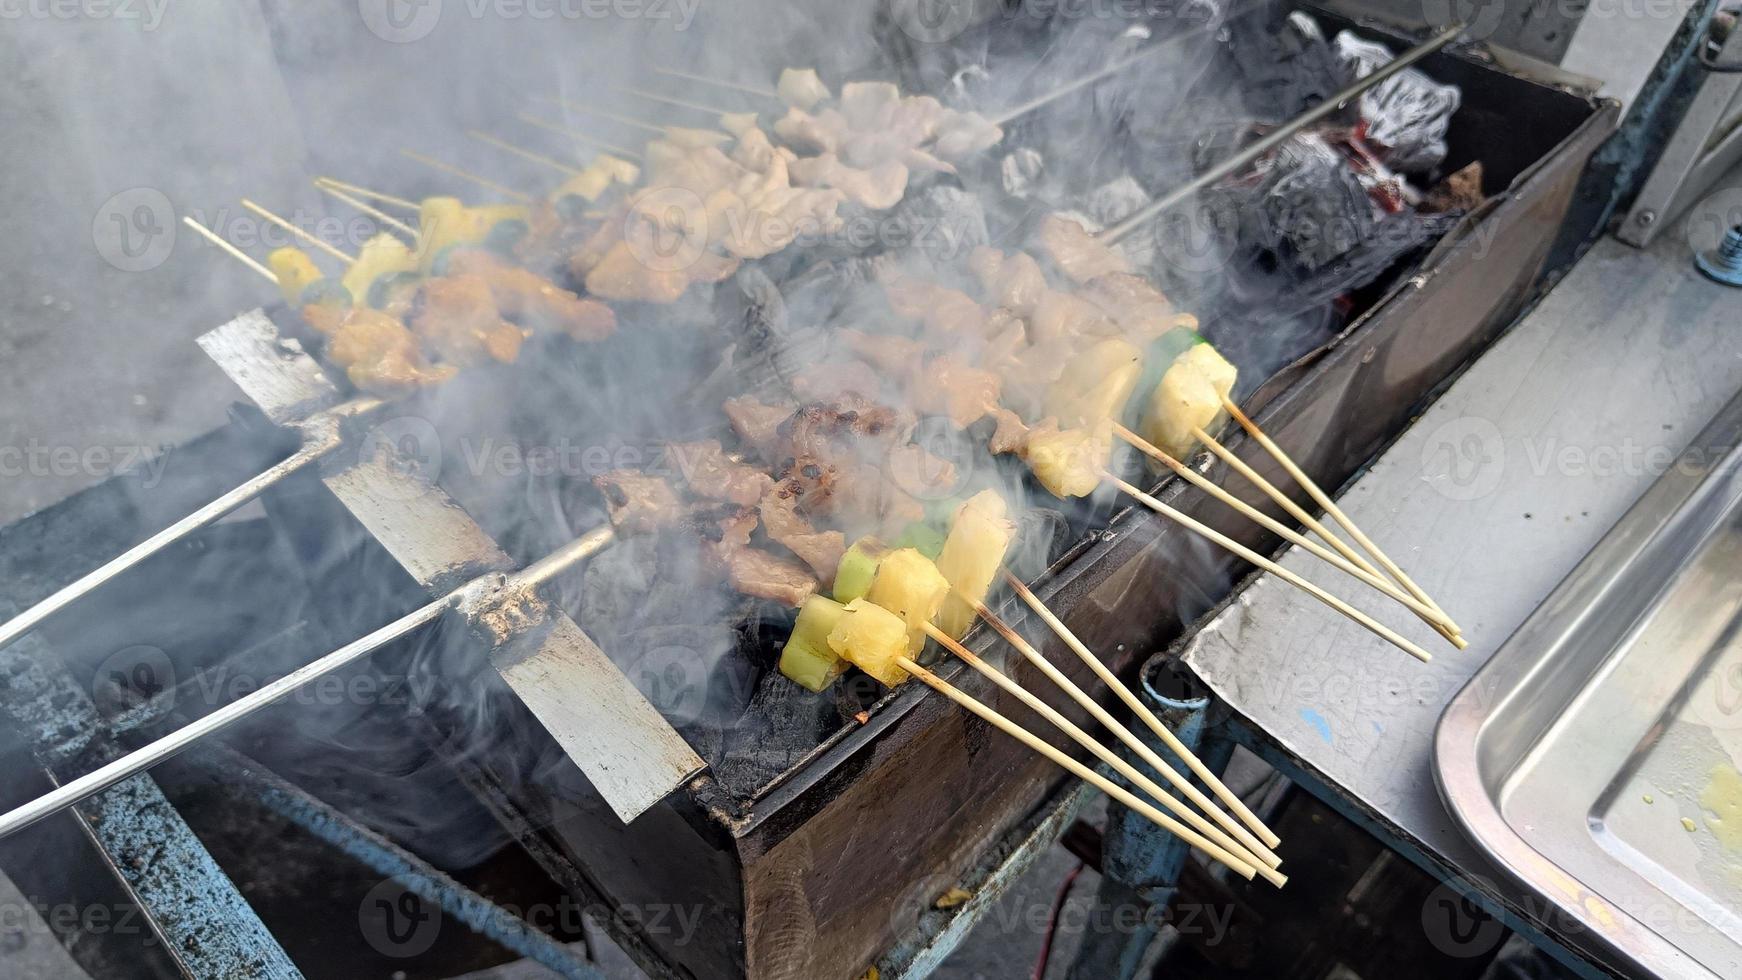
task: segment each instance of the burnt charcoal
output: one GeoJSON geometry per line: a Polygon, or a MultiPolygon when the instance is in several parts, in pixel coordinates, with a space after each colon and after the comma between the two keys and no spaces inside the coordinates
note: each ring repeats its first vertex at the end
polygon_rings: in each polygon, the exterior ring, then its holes
{"type": "Polygon", "coordinates": [[[1002,157],[999,166],[1000,181],[1006,194],[1019,199],[1056,200],[1062,189],[1049,179],[1044,158],[1039,151],[1029,147],[1020,147],[1002,157]]]}
{"type": "MultiPolygon", "coordinates": [[[[1409,68],[1382,82],[1361,96],[1359,108],[1367,139],[1377,147],[1380,159],[1389,167],[1406,173],[1427,174],[1439,166],[1448,152],[1445,138],[1452,117],[1462,101],[1458,87],[1438,83],[1417,68],[1409,68]]],[[[1394,58],[1387,46],[1362,39],[1345,30],[1335,37],[1334,48],[1349,80],[1363,78],[1394,58]]]]}
{"type": "Polygon", "coordinates": [[[1017,545],[1006,563],[1012,573],[1025,582],[1036,580],[1076,542],[1077,536],[1066,516],[1061,512],[1049,507],[1029,507],[1024,510],[1018,522],[1017,545]]]}
{"type": "Polygon", "coordinates": [[[714,773],[722,785],[739,796],[748,796],[802,759],[828,734],[840,726],[833,692],[813,693],[775,672],[764,676],[741,719],[723,734],[722,758],[714,773]]]}
{"type": "Polygon", "coordinates": [[[747,708],[762,670],[738,654],[739,638],[733,626],[724,623],[696,625],[654,626],[621,637],[612,654],[624,673],[672,725],[724,729],[734,724],[747,708]]]}
{"type": "Polygon", "coordinates": [[[1271,3],[1231,20],[1228,50],[1235,79],[1222,79],[1223,89],[1243,93],[1244,106],[1257,120],[1278,125],[1328,98],[1345,85],[1347,74],[1317,23],[1303,13],[1289,13],[1281,3],[1271,3]]]}
{"type": "Polygon", "coordinates": [[[985,213],[977,196],[959,187],[939,183],[931,185],[919,194],[909,194],[890,212],[887,220],[878,224],[879,235],[890,247],[918,253],[940,264],[965,255],[974,247],[991,243],[985,213]]]}
{"type": "Polygon", "coordinates": [[[1317,270],[1371,238],[1379,223],[1377,210],[1361,180],[1342,153],[1315,133],[1304,133],[1285,144],[1264,166],[1264,178],[1258,189],[1256,209],[1241,209],[1253,219],[1242,232],[1243,241],[1280,253],[1307,270],[1317,270]]]}

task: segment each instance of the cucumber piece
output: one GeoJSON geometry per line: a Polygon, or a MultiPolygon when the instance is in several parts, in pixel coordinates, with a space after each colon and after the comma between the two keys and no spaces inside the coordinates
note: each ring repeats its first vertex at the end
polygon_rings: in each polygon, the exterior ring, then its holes
{"type": "Polygon", "coordinates": [[[299,306],[326,305],[345,307],[353,305],[352,297],[339,281],[327,277],[310,282],[303,290],[298,300],[299,306]]]}
{"type": "Polygon", "coordinates": [[[832,591],[836,601],[849,602],[867,595],[875,578],[878,566],[889,550],[878,538],[867,536],[856,541],[843,556],[838,566],[832,591]]]}
{"type": "Polygon", "coordinates": [[[482,244],[484,248],[504,256],[512,256],[513,249],[530,230],[527,221],[517,218],[508,218],[499,221],[491,227],[482,244]]]}
{"type": "Polygon", "coordinates": [[[811,596],[801,609],[791,634],[782,650],[778,668],[783,675],[811,691],[820,692],[846,669],[848,663],[834,652],[827,641],[830,634],[846,611],[846,607],[826,597],[811,596]]]}
{"type": "Polygon", "coordinates": [[[926,645],[927,637],[923,627],[934,620],[950,590],[950,584],[931,560],[912,547],[890,551],[878,566],[876,576],[865,598],[901,617],[907,629],[909,657],[916,654],[926,645]]]}
{"type": "Polygon", "coordinates": [[[903,530],[894,543],[894,547],[914,549],[929,559],[936,561],[946,541],[946,533],[928,521],[913,523],[903,530]]]}

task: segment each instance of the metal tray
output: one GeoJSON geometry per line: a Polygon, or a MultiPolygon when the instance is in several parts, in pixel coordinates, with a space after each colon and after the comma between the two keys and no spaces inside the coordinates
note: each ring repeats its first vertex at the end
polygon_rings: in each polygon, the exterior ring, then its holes
{"type": "Polygon", "coordinates": [[[1443,799],[1464,830],[1502,869],[1542,898],[1541,916],[1575,941],[1639,971],[1672,977],[1742,977],[1742,626],[1742,401],[1739,394],[1449,704],[1436,733],[1435,773],[1443,799]]]}

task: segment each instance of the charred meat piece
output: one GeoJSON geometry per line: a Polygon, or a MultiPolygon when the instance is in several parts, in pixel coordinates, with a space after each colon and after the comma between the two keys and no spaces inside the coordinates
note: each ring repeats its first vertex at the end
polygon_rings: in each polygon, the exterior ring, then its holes
{"type": "Polygon", "coordinates": [[[990,414],[997,424],[988,441],[988,449],[992,454],[1021,453],[1024,449],[1029,431],[1028,427],[1016,413],[1004,408],[996,408],[990,414]]]}
{"type": "Polygon", "coordinates": [[[1117,322],[1126,336],[1138,343],[1148,342],[1175,327],[1197,328],[1197,320],[1194,316],[1177,312],[1164,294],[1144,277],[1128,273],[1111,273],[1093,279],[1081,292],[1081,296],[1101,309],[1117,322]]]}
{"type": "Polygon", "coordinates": [[[837,360],[806,366],[795,373],[791,380],[791,386],[795,394],[808,401],[819,401],[851,394],[866,397],[876,397],[881,391],[882,381],[872,366],[860,360],[837,360]]]}
{"type": "Polygon", "coordinates": [[[1048,289],[1040,265],[1032,257],[1020,252],[1007,255],[996,249],[986,246],[979,246],[969,256],[969,265],[979,279],[987,302],[993,305],[1007,309],[1021,316],[1028,316],[1048,289]]]}
{"type": "Polygon", "coordinates": [[[1044,345],[1086,337],[1110,336],[1118,333],[1117,325],[1101,307],[1074,294],[1048,289],[1036,304],[1028,319],[1030,340],[1033,344],[1044,345]]]}
{"type": "Polygon", "coordinates": [[[774,481],[767,473],[730,457],[717,440],[703,440],[698,442],[670,444],[666,449],[666,462],[694,495],[728,502],[745,507],[755,507],[774,481]]]}
{"type": "Polygon", "coordinates": [[[687,517],[688,510],[670,484],[662,478],[631,469],[621,469],[602,474],[592,480],[605,500],[608,515],[614,526],[626,532],[646,532],[677,525],[687,517]]]}
{"type": "Polygon", "coordinates": [[[977,112],[947,111],[937,125],[937,138],[932,151],[939,157],[945,160],[959,162],[975,156],[1000,142],[1003,135],[1002,129],[977,112]]]}
{"type": "Polygon", "coordinates": [[[780,426],[797,410],[790,404],[768,404],[758,401],[755,397],[746,395],[727,399],[723,405],[723,410],[736,434],[748,446],[755,450],[765,462],[778,462],[781,442],[780,426]]]}
{"type": "Polygon", "coordinates": [[[950,354],[940,354],[924,360],[911,376],[908,388],[909,403],[919,412],[944,416],[958,428],[966,428],[998,407],[1002,391],[1002,380],[998,374],[972,366],[960,357],[950,354]]]}
{"type": "Polygon", "coordinates": [[[747,547],[751,536],[758,524],[758,513],[754,506],[741,506],[729,503],[713,507],[697,507],[675,523],[676,529],[699,536],[705,542],[727,548],[747,547]]]}
{"type": "Polygon", "coordinates": [[[718,545],[713,548],[713,556],[722,568],[731,584],[738,592],[795,607],[802,605],[816,590],[819,585],[802,564],[753,547],[733,547],[718,545]]]}
{"type": "Polygon", "coordinates": [[[1042,220],[1037,236],[1037,243],[1045,255],[1072,281],[1080,285],[1104,275],[1132,272],[1129,265],[1119,253],[1095,240],[1082,224],[1066,216],[1053,214],[1042,220]]]}
{"type": "Polygon", "coordinates": [[[910,443],[895,448],[890,452],[887,468],[889,476],[900,490],[912,496],[934,498],[947,494],[956,487],[958,471],[952,462],[937,456],[918,444],[910,443]]]}
{"type": "Polygon", "coordinates": [[[365,307],[351,307],[336,318],[331,315],[331,307],[311,306],[304,309],[304,316],[329,336],[327,352],[329,359],[344,370],[351,383],[361,390],[376,393],[398,393],[417,387],[446,381],[457,372],[451,365],[433,366],[428,363],[414,336],[403,323],[383,312],[365,307]]]}
{"type": "Polygon", "coordinates": [[[777,431],[788,457],[810,456],[828,459],[844,448],[856,448],[855,443],[879,444],[884,450],[908,441],[916,419],[904,412],[848,394],[831,402],[815,402],[802,405],[778,427],[777,431]]]}
{"type": "Polygon", "coordinates": [[[691,281],[682,268],[657,268],[642,259],[626,241],[618,241],[585,276],[585,285],[590,294],[617,301],[640,301],[661,304],[675,303],[687,289],[691,281]]]}
{"type": "Polygon", "coordinates": [[[565,333],[579,341],[597,341],[609,336],[616,330],[616,316],[609,307],[596,300],[583,298],[528,270],[517,267],[482,249],[457,250],[448,260],[451,273],[479,275],[487,282],[498,307],[506,317],[534,328],[565,333]]]}
{"type": "Polygon", "coordinates": [[[838,530],[820,531],[799,511],[807,488],[799,479],[788,479],[772,485],[761,500],[759,510],[762,525],[769,539],[784,546],[810,567],[824,588],[832,587],[835,574],[846,548],[845,536],[838,530]]]}
{"type": "Polygon", "coordinates": [[[414,305],[409,325],[413,333],[442,361],[459,365],[470,365],[488,358],[510,364],[517,359],[524,337],[522,330],[502,319],[487,281],[476,275],[457,275],[425,279],[414,305]]]}
{"type": "Polygon", "coordinates": [[[909,168],[899,160],[888,159],[867,168],[848,166],[834,154],[827,153],[812,157],[803,158],[790,164],[789,171],[793,183],[797,186],[834,188],[842,192],[846,198],[872,210],[885,210],[893,207],[902,200],[909,180],[909,168]]]}

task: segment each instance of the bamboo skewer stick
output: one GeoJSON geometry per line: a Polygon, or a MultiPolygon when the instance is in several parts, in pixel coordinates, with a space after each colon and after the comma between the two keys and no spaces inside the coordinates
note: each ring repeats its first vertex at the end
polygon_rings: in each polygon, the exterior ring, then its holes
{"type": "Polygon", "coordinates": [[[1115,433],[1139,451],[1161,462],[1181,477],[1270,531],[1372,587],[1409,608],[1431,625],[1450,626],[1444,615],[1404,592],[1391,582],[1357,566],[1250,505],[1171,456],[1116,421],[1113,425],[1115,433]]]}
{"type": "Polygon", "coordinates": [[[986,705],[935,675],[909,658],[897,658],[897,664],[918,680],[1056,764],[1079,779],[1092,785],[1152,822],[1219,861],[1244,878],[1251,879],[1258,873],[1255,866],[1232,855],[1129,791],[1086,766],[986,705]]]}
{"type": "MultiPolygon", "coordinates": [[[[1187,766],[1251,831],[1273,849],[1281,843],[1280,838],[1272,831],[1148,708],[1139,697],[1122,683],[1119,679],[1018,577],[1006,570],[1003,575],[1015,592],[1127,706],[1187,766]]],[[[1208,808],[1208,803],[1199,802],[1200,806],[1208,808]]]]}
{"type": "Polygon", "coordinates": [[[769,99],[779,100],[778,92],[772,88],[738,83],[654,66],[653,71],[659,74],[714,86],[719,88],[737,91],[769,99]]]}
{"type": "Polygon", "coordinates": [[[183,216],[183,222],[209,241],[275,285],[278,285],[278,276],[266,266],[245,253],[239,248],[189,216],[183,216]]]}
{"type": "Polygon", "coordinates": [[[315,187],[386,226],[393,228],[410,237],[415,242],[417,235],[417,229],[387,213],[334,186],[324,183],[318,177],[314,182],[315,187]]]}
{"type": "MultiPolygon", "coordinates": [[[[1076,684],[1049,661],[1028,641],[982,603],[974,602],[975,611],[1030,663],[1086,710],[1104,727],[1214,819],[1224,830],[1238,840],[1237,847],[1272,870],[1281,864],[1281,859],[1249,830],[1218,807],[1076,684]]],[[[1152,796],[1162,798],[1159,788],[1147,779],[1137,784],[1152,796]]],[[[955,644],[948,647],[955,652],[955,644]]]]}
{"type": "MultiPolygon", "coordinates": [[[[1289,474],[1314,500],[1331,517],[1394,578],[1411,593],[1443,616],[1444,612],[1406,573],[1369,539],[1327,494],[1225,394],[1222,401],[1226,410],[1289,474]]],[[[1459,633],[1455,625],[1451,628],[1459,633]]]]}
{"type": "Polygon", "coordinates": [[[593,137],[585,132],[550,122],[525,112],[518,112],[515,117],[523,122],[572,139],[591,144],[615,155],[637,160],[645,158],[641,152],[593,137]]]}
{"type": "Polygon", "coordinates": [[[417,202],[335,179],[327,176],[318,176],[313,179],[317,184],[322,183],[359,196],[378,201],[416,213],[421,209],[417,202]]]}
{"type": "Polygon", "coordinates": [[[1103,471],[1102,476],[1128,494],[1165,517],[1220,545],[1248,562],[1297,587],[1423,662],[1431,662],[1431,654],[1394,631],[1296,574],[1144,492],[1110,472],[1103,471]]]}
{"type": "Polygon", "coordinates": [[[533,199],[531,195],[488,179],[455,166],[406,148],[400,148],[400,154],[421,163],[446,173],[478,184],[513,200],[529,203],[533,199]]]}
{"type": "Polygon", "coordinates": [[[596,116],[614,121],[620,124],[653,132],[662,136],[666,133],[665,127],[628,116],[572,102],[559,97],[535,95],[535,99],[551,103],[568,110],[596,116]]]}
{"type": "MultiPolygon", "coordinates": [[[[1280,506],[1303,526],[1327,543],[1347,560],[1374,577],[1380,577],[1382,573],[1367,558],[1325,527],[1322,523],[1215,438],[1200,428],[1193,428],[1193,435],[1214,454],[1280,506]]],[[[1425,621],[1458,649],[1465,649],[1469,644],[1457,631],[1456,625],[1441,611],[1425,621]]]]}
{"type": "Polygon", "coordinates": [[[505,151],[571,175],[578,175],[582,173],[581,169],[536,152],[522,148],[478,130],[467,130],[465,135],[497,147],[505,151]]]}
{"type": "Polygon", "coordinates": [[[614,85],[610,87],[615,91],[641,98],[646,100],[670,105],[716,116],[741,114],[742,110],[735,110],[716,107],[675,98],[657,93],[622,85],[614,85]]]}
{"type": "Polygon", "coordinates": [[[355,258],[311,232],[266,209],[249,199],[244,198],[240,201],[244,208],[260,217],[318,248],[347,265],[354,263],[355,258]]]}
{"type": "Polygon", "coordinates": [[[957,657],[1028,707],[1108,765],[1138,788],[1179,815],[1217,849],[1208,853],[1225,863],[1231,863],[1230,859],[1254,868],[1255,872],[1280,887],[1287,879],[1267,864],[1262,864],[1242,846],[1128,763],[1085,731],[1005,674],[989,664],[929,622],[924,628],[926,633],[957,657]]]}

